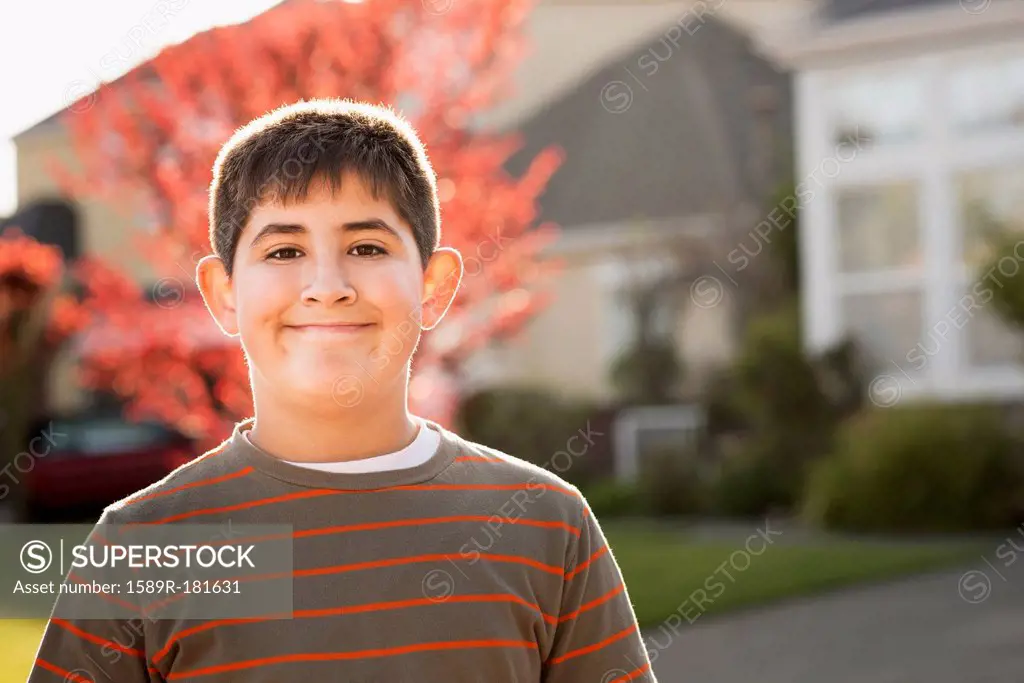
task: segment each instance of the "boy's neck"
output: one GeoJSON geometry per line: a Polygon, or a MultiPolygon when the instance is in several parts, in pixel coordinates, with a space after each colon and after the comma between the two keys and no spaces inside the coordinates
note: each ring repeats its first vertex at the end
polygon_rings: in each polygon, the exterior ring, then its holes
{"type": "Polygon", "coordinates": [[[329,413],[306,411],[294,405],[285,404],[273,395],[261,398],[254,391],[255,421],[248,435],[253,444],[268,453],[283,460],[298,462],[333,462],[360,459],[398,451],[407,446],[416,438],[420,424],[409,412],[404,396],[393,405],[371,404],[366,400],[351,408],[338,408],[329,413]]]}

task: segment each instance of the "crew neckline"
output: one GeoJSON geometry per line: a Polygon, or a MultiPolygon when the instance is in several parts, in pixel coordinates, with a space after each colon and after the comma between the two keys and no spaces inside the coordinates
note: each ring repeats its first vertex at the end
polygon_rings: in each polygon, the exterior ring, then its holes
{"type": "Polygon", "coordinates": [[[417,416],[422,422],[423,427],[431,429],[440,434],[440,441],[436,450],[429,459],[412,467],[370,472],[334,472],[312,469],[289,463],[256,446],[243,434],[255,424],[255,416],[236,423],[228,443],[244,463],[269,476],[287,482],[307,487],[352,490],[365,490],[421,483],[436,477],[452,463],[458,451],[456,435],[430,419],[417,416]]]}
{"type": "MultiPolygon", "coordinates": [[[[406,446],[391,452],[352,460],[317,462],[308,462],[284,460],[289,464],[308,469],[330,472],[359,473],[407,469],[423,463],[430,459],[436,452],[441,437],[437,432],[426,427],[420,417],[412,416],[418,426],[413,440],[406,446]]],[[[250,445],[254,445],[249,431],[245,430],[241,433],[250,445]]]]}

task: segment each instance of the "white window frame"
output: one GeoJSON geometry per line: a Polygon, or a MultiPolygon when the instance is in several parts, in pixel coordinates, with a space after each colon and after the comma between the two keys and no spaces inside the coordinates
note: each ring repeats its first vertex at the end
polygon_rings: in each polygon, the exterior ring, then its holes
{"type": "MultiPolygon", "coordinates": [[[[840,304],[842,293],[885,292],[920,285],[923,303],[924,344],[933,345],[926,335],[940,320],[948,320],[970,279],[961,261],[961,214],[954,178],[963,170],[1024,163],[1024,131],[995,131],[990,136],[958,137],[947,115],[948,71],[971,62],[1024,56],[1024,45],[1010,43],[944,51],[906,59],[800,72],[795,80],[798,180],[814,194],[801,199],[803,232],[800,247],[805,283],[803,289],[804,344],[810,350],[822,350],[840,339],[844,330],[840,304]],[[834,200],[836,189],[848,185],[874,184],[896,179],[916,181],[919,194],[919,225],[923,266],[919,277],[902,272],[839,274],[838,239],[834,200]],[[882,73],[909,70],[926,83],[926,118],[921,122],[922,134],[914,142],[859,152],[842,151],[838,173],[833,162],[826,171],[822,160],[838,157],[832,139],[829,92],[838,79],[866,73],[882,73]]],[[[969,368],[963,343],[969,321],[960,331],[955,328],[916,376],[898,365],[880,371],[898,381],[901,397],[933,397],[949,399],[1006,398],[1024,395],[1024,366],[969,368]]]]}
{"type": "Polygon", "coordinates": [[[632,483],[637,481],[641,473],[641,454],[639,449],[640,433],[645,430],[678,430],[683,437],[684,450],[679,453],[679,458],[692,457],[699,443],[700,435],[706,423],[706,416],[699,406],[684,404],[661,406],[634,406],[623,410],[616,416],[614,424],[614,476],[620,483],[632,483]],[[687,447],[694,451],[686,452],[687,447]]]}
{"type": "MultiPolygon", "coordinates": [[[[600,356],[606,368],[631,345],[637,333],[634,306],[625,298],[630,285],[640,282],[647,282],[671,272],[677,264],[670,258],[649,257],[628,262],[618,258],[605,259],[592,265],[593,271],[605,301],[603,306],[604,328],[600,337],[600,356]]],[[[665,323],[669,328],[669,335],[675,340],[675,326],[671,324],[677,319],[677,314],[668,299],[662,299],[655,315],[663,317],[654,324],[665,323]]]]}

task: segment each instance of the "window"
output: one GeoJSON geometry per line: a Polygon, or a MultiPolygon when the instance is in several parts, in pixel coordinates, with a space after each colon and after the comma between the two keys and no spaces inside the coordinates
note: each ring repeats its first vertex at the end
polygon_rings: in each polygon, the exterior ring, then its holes
{"type": "Polygon", "coordinates": [[[964,329],[966,336],[966,360],[971,368],[998,368],[1017,364],[1024,360],[1024,335],[1019,331],[1010,329],[995,313],[990,307],[984,307],[976,312],[964,329]]]}
{"type": "Polygon", "coordinates": [[[970,171],[959,173],[956,179],[960,209],[960,219],[962,239],[962,257],[965,264],[972,268],[984,267],[992,256],[992,250],[998,238],[1019,233],[1024,234],[1024,161],[1019,165],[970,171]]]}
{"type": "MultiPolygon", "coordinates": [[[[991,264],[1000,236],[1024,244],[1024,45],[1006,43],[943,53],[938,48],[907,60],[801,74],[798,91],[810,122],[799,130],[802,162],[798,175],[806,187],[824,191],[805,205],[804,260],[807,342],[821,349],[848,333],[856,339],[879,373],[891,374],[901,384],[901,394],[1006,398],[1024,396],[1024,331],[1007,325],[977,282],[991,264]],[[836,147],[852,137],[868,141],[867,154],[851,154],[836,147]]],[[[1000,262],[999,278],[1024,277],[1024,262],[1000,262]]]]}
{"type": "Polygon", "coordinates": [[[912,71],[907,73],[861,74],[841,82],[830,91],[830,113],[832,136],[832,145],[844,146],[853,144],[853,140],[858,139],[872,146],[879,145],[899,144],[915,140],[921,133],[925,98],[922,80],[912,71]]]}
{"type": "MultiPolygon", "coordinates": [[[[603,294],[602,315],[604,319],[604,328],[601,335],[602,353],[607,362],[614,360],[618,355],[632,347],[639,333],[635,293],[646,288],[671,272],[672,260],[651,257],[641,261],[609,260],[594,265],[594,273],[603,294]]],[[[652,332],[662,338],[676,338],[679,314],[676,308],[673,291],[655,292],[656,298],[650,321],[652,332]]]]}
{"type": "Polygon", "coordinates": [[[907,358],[921,341],[923,328],[922,312],[923,310],[921,292],[901,292],[897,293],[848,295],[842,298],[841,313],[847,331],[859,341],[877,369],[894,362],[909,373],[914,369],[907,365],[907,358]]]}
{"type": "Polygon", "coordinates": [[[903,268],[916,269],[921,265],[916,189],[913,183],[903,182],[886,185],[846,187],[837,190],[835,196],[840,272],[849,273],[903,268]]]}
{"type": "Polygon", "coordinates": [[[961,67],[952,72],[949,80],[950,90],[948,99],[954,126],[958,133],[972,135],[994,132],[1002,128],[1015,128],[1024,129],[1024,56],[1014,59],[974,64],[961,67]]]}
{"type": "MultiPolygon", "coordinates": [[[[972,170],[959,173],[955,179],[959,209],[959,223],[961,238],[961,257],[968,270],[968,291],[990,265],[1000,239],[1024,233],[1024,163],[1017,165],[972,170]]],[[[1024,335],[1019,331],[1011,329],[990,306],[983,306],[965,328],[965,362],[972,368],[995,368],[1015,365],[1024,360],[1024,335]]],[[[1011,274],[1010,266],[1000,266],[999,271],[1005,278],[996,277],[993,283],[1015,274],[1020,267],[1018,263],[1011,274]]]]}

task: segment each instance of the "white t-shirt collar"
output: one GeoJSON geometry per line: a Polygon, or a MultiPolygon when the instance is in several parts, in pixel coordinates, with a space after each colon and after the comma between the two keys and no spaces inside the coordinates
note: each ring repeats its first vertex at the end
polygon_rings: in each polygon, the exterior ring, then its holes
{"type": "MultiPolygon", "coordinates": [[[[420,465],[428,461],[435,453],[440,443],[440,434],[434,430],[427,427],[417,416],[416,419],[420,426],[414,441],[404,448],[393,452],[354,460],[316,463],[308,462],[281,461],[291,465],[327,472],[342,473],[366,473],[406,469],[420,465]]],[[[248,430],[241,432],[248,443],[255,447],[249,439],[248,430]]]]}

